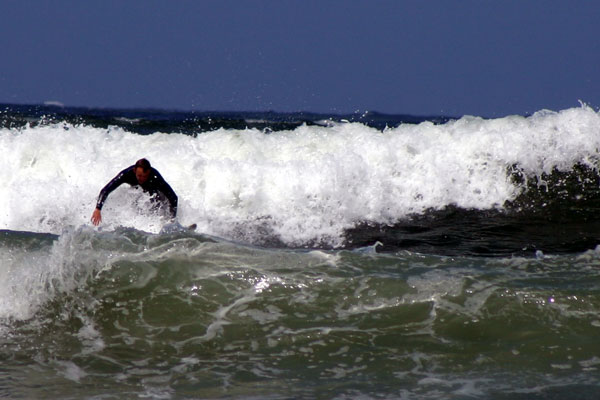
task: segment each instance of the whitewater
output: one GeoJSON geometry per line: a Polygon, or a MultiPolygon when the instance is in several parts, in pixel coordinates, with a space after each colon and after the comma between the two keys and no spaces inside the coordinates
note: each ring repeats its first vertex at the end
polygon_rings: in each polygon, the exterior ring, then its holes
{"type": "MultiPolygon", "coordinates": [[[[490,120],[468,116],[442,124],[423,122],[378,130],[359,123],[332,122],[324,126],[303,126],[290,130],[266,133],[257,129],[220,129],[195,135],[156,133],[141,136],[114,125],[104,128],[64,122],[0,130],[0,180],[4,183],[0,198],[0,229],[53,233],[58,234],[67,227],[88,224],[100,189],[122,169],[144,156],[157,168],[179,196],[179,220],[183,225],[197,223],[199,232],[253,243],[258,236],[268,235],[291,247],[323,243],[335,247],[344,243],[344,231],[359,224],[393,224],[409,216],[452,205],[464,209],[500,209],[526,189],[511,178],[511,171],[517,169],[528,177],[540,177],[555,170],[568,170],[578,163],[594,169],[598,167],[600,116],[589,106],[557,112],[541,111],[528,117],[514,116],[490,120]]],[[[112,194],[105,205],[103,230],[111,230],[119,226],[128,226],[150,232],[158,232],[164,222],[140,211],[141,194],[125,185],[112,194]]]]}

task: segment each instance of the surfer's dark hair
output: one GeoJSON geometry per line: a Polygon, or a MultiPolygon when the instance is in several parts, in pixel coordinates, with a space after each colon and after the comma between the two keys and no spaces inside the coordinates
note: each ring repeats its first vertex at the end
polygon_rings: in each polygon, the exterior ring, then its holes
{"type": "Polygon", "coordinates": [[[143,158],[141,159],[139,159],[135,164],[135,168],[139,168],[138,167],[143,169],[143,171],[147,171],[150,170],[151,166],[150,162],[147,159],[143,158]]]}

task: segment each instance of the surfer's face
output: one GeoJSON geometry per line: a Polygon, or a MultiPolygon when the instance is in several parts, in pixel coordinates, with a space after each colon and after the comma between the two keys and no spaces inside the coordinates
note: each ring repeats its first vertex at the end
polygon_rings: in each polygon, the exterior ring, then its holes
{"type": "Polygon", "coordinates": [[[136,179],[140,185],[144,184],[148,179],[150,175],[151,170],[145,170],[141,167],[137,167],[135,170],[136,179]]]}

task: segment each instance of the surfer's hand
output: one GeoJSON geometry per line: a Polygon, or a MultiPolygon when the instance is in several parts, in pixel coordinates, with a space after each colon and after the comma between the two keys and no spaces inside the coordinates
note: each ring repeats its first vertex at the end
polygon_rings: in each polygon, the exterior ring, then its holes
{"type": "Polygon", "coordinates": [[[101,213],[100,209],[96,208],[93,213],[91,219],[91,221],[95,226],[99,225],[102,220],[101,213]]]}

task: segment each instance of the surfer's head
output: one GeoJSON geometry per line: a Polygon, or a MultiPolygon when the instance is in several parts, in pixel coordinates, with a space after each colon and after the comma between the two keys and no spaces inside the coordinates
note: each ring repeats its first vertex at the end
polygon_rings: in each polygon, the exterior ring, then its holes
{"type": "Polygon", "coordinates": [[[137,181],[140,185],[145,183],[148,179],[150,175],[151,171],[151,166],[149,161],[144,158],[142,158],[135,163],[135,167],[134,169],[137,181]]]}

